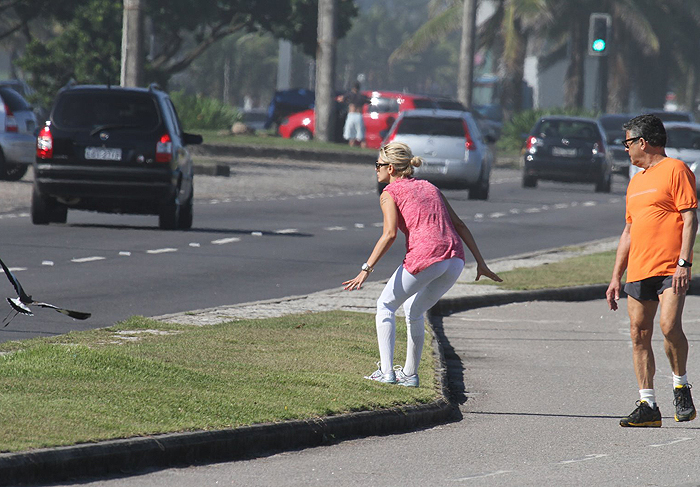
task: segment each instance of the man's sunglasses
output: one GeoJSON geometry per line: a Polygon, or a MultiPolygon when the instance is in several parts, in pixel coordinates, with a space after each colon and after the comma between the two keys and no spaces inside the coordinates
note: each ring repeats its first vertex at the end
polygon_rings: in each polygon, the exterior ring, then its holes
{"type": "Polygon", "coordinates": [[[622,141],[622,145],[627,149],[629,149],[630,145],[636,141],[642,138],[642,136],[637,136],[639,137],[633,137],[622,141]]]}

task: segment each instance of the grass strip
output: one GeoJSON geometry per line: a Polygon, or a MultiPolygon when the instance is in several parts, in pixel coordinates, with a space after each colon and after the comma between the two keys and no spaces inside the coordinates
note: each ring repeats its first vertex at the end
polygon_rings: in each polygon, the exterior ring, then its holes
{"type": "MultiPolygon", "coordinates": [[[[479,280],[476,284],[495,285],[502,289],[517,290],[530,290],[599,284],[609,284],[615,262],[616,250],[574,257],[557,262],[529,268],[519,268],[498,273],[503,280],[500,284],[489,280],[479,280]]],[[[700,254],[700,238],[696,238],[694,249],[694,255],[700,254]]]]}
{"type": "Polygon", "coordinates": [[[214,130],[192,130],[203,136],[205,144],[240,146],[254,146],[309,150],[314,151],[335,151],[365,153],[376,156],[377,150],[351,146],[346,143],[323,142],[318,140],[304,141],[293,139],[285,138],[267,133],[263,133],[259,135],[234,135],[214,130]]]}
{"type": "MultiPolygon", "coordinates": [[[[160,433],[230,428],[259,423],[311,418],[372,409],[431,402],[439,397],[439,387],[434,376],[434,362],[428,333],[420,371],[421,388],[407,388],[377,383],[361,378],[374,371],[378,355],[373,315],[345,312],[324,312],[257,320],[244,320],[203,327],[165,323],[141,317],[135,317],[109,328],[71,333],[56,337],[1,343],[0,349],[0,451],[6,452],[160,433]]],[[[402,364],[405,357],[406,327],[400,318],[397,324],[396,363],[402,364]]]]}

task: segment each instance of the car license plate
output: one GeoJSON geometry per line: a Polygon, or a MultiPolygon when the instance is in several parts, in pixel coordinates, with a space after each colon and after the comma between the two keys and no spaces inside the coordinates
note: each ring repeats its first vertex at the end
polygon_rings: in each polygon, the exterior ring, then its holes
{"type": "Polygon", "coordinates": [[[122,148],[110,148],[90,147],[86,147],[85,152],[85,159],[90,160],[98,160],[117,161],[121,161],[122,157],[122,148]]]}
{"type": "Polygon", "coordinates": [[[552,156],[567,157],[575,157],[577,152],[578,151],[574,148],[569,148],[553,147],[552,150],[552,156]]]}
{"type": "Polygon", "coordinates": [[[418,172],[426,174],[441,174],[445,172],[445,168],[444,164],[434,163],[428,163],[424,162],[420,167],[418,172]]]}

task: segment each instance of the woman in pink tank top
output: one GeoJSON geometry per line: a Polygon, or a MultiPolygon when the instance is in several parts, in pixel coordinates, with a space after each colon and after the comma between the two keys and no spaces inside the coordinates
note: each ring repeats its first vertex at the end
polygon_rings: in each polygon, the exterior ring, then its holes
{"type": "Polygon", "coordinates": [[[455,283],[463,270],[465,257],[462,241],[466,244],[477,263],[476,281],[483,275],[497,282],[502,280],[488,268],[469,229],[456,214],[439,190],[429,182],[412,178],[413,168],[422,165],[422,159],[414,156],[407,145],[395,141],[381,147],[376,167],[378,182],[389,183],[379,199],[383,215],[383,232],[359,274],[355,278],[343,283],[346,290],[360,289],[378,261],[390,248],[397,236],[397,228],[406,236],[406,255],[403,262],[388,281],[377,302],[376,326],[380,353],[379,368],[366,379],[418,388],[418,369],[424,341],[424,315],[455,283]],[[395,311],[403,304],[406,317],[408,343],[405,366],[393,366],[395,335],[395,311]]]}

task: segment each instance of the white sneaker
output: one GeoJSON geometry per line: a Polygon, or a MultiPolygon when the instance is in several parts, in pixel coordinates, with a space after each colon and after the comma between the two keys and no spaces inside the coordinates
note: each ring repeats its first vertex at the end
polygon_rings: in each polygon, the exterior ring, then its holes
{"type": "Polygon", "coordinates": [[[418,374],[408,375],[405,374],[401,366],[395,366],[394,369],[395,370],[396,382],[399,385],[409,387],[419,387],[419,379],[418,374]]]}
{"type": "Polygon", "coordinates": [[[364,376],[365,379],[367,379],[385,383],[395,384],[397,381],[395,372],[392,370],[387,373],[383,373],[381,369],[381,363],[377,362],[378,369],[369,376],[364,376]]]}

